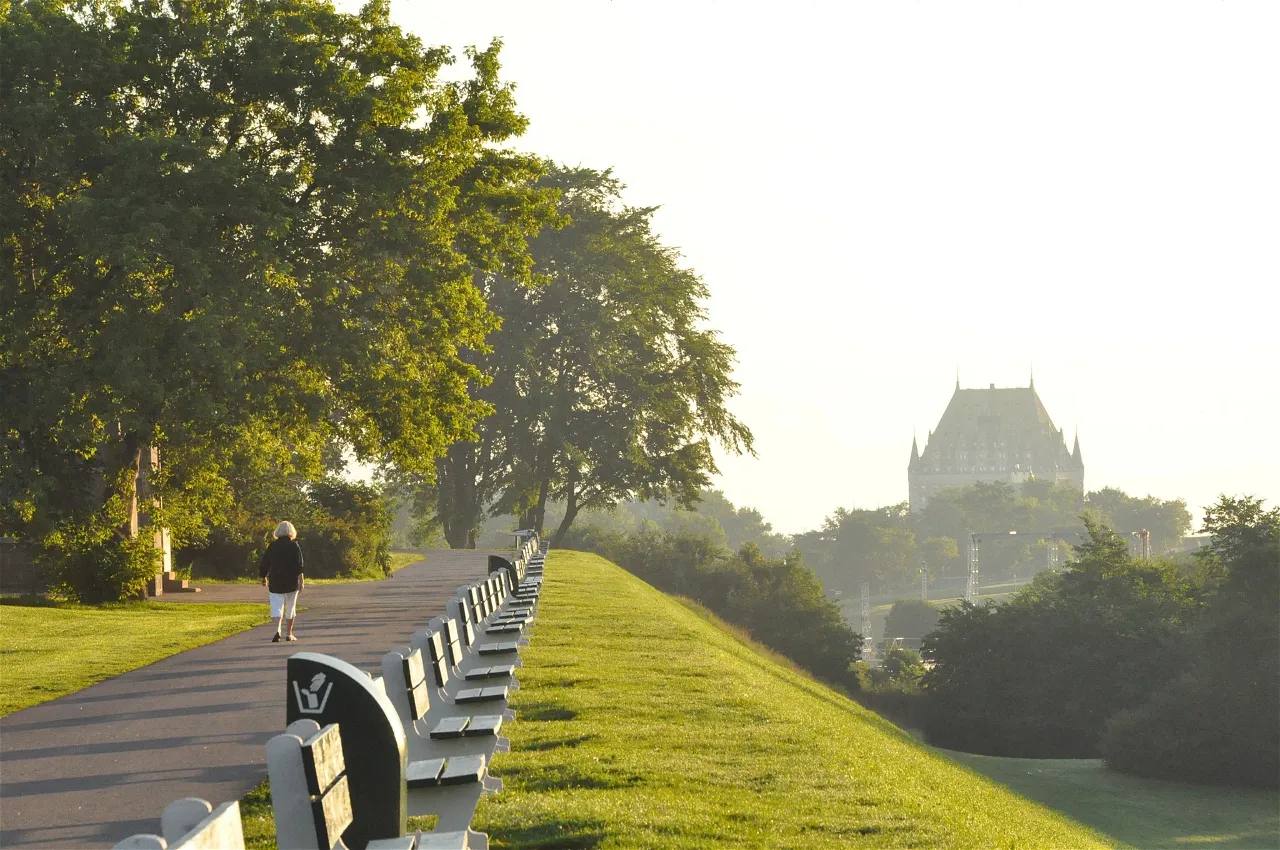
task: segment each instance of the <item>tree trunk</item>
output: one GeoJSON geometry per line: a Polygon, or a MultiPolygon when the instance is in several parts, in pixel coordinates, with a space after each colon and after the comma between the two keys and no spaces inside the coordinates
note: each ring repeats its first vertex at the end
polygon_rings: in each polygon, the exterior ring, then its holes
{"type": "Polygon", "coordinates": [[[552,548],[559,548],[564,537],[571,526],[579,511],[576,484],[576,470],[571,464],[569,472],[566,512],[564,517],[553,536],[551,543],[552,548]]]}
{"type": "Polygon", "coordinates": [[[474,549],[476,544],[476,533],[482,509],[479,504],[473,464],[477,446],[473,444],[454,444],[437,464],[438,499],[437,510],[446,540],[452,549],[474,549]]]}
{"type": "Polygon", "coordinates": [[[544,471],[542,480],[539,486],[539,496],[537,504],[533,509],[534,529],[540,536],[544,527],[546,505],[548,498],[550,486],[550,473],[544,471]]]}

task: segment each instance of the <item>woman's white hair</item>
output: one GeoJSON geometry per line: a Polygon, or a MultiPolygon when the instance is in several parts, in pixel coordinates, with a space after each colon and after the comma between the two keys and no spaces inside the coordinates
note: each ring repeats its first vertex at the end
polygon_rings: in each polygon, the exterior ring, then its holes
{"type": "Polygon", "coordinates": [[[274,537],[279,538],[288,536],[291,540],[296,537],[296,528],[288,521],[281,521],[274,531],[274,537]]]}

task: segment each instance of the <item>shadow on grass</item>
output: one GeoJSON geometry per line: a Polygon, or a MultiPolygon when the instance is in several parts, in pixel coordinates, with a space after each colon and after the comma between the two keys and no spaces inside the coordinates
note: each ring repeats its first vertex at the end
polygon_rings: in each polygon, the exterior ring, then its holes
{"type": "Polygon", "coordinates": [[[591,735],[585,735],[576,737],[561,739],[557,739],[532,743],[520,747],[519,749],[527,751],[543,751],[564,748],[575,748],[583,743],[594,739],[597,736],[591,735]]]}
{"type": "Polygon", "coordinates": [[[514,850],[592,850],[598,847],[609,835],[599,821],[571,820],[545,823],[533,826],[509,828],[491,832],[491,846],[495,848],[510,848],[514,850]]]}
{"type": "Polygon", "coordinates": [[[66,603],[40,595],[26,594],[22,595],[12,595],[0,596],[0,605],[30,607],[65,607],[66,603]]]}
{"type": "Polygon", "coordinates": [[[578,716],[577,712],[552,703],[534,703],[528,706],[518,709],[518,719],[535,722],[562,721],[572,720],[578,716]]]}

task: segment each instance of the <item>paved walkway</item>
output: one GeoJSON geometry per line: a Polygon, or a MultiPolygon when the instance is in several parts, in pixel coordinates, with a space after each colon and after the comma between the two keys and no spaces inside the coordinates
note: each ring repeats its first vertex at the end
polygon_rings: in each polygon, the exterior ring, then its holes
{"type": "MultiPolygon", "coordinates": [[[[412,632],[440,614],[458,586],[485,576],[487,552],[430,551],[425,560],[378,582],[310,586],[303,592],[294,643],[270,643],[273,627],[263,626],[170,657],[55,700],[0,718],[0,847],[107,848],[130,834],[159,831],[159,812],[171,801],[189,795],[215,803],[238,799],[266,777],[265,743],[284,728],[286,687],[284,659],[294,651],[327,652],[379,676],[381,656],[394,646],[408,644],[412,632]]],[[[164,599],[191,602],[194,617],[203,602],[265,601],[265,590],[251,585],[211,585],[198,594],[175,594],[164,599]]]]}

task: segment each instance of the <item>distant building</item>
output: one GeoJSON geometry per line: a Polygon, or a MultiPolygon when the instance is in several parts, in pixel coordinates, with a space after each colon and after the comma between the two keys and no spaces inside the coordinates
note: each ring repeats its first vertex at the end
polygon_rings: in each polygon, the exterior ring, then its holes
{"type": "Polygon", "coordinates": [[[1029,387],[973,389],[961,389],[958,379],[955,391],[936,429],[930,432],[924,452],[919,451],[914,437],[908,471],[910,512],[920,512],[931,497],[944,489],[967,486],[981,481],[1020,484],[1030,480],[1046,480],[1059,483],[1070,482],[1083,493],[1084,469],[1077,436],[1072,450],[1068,452],[1062,430],[1055,427],[1034,388],[1034,379],[1029,387]]]}

